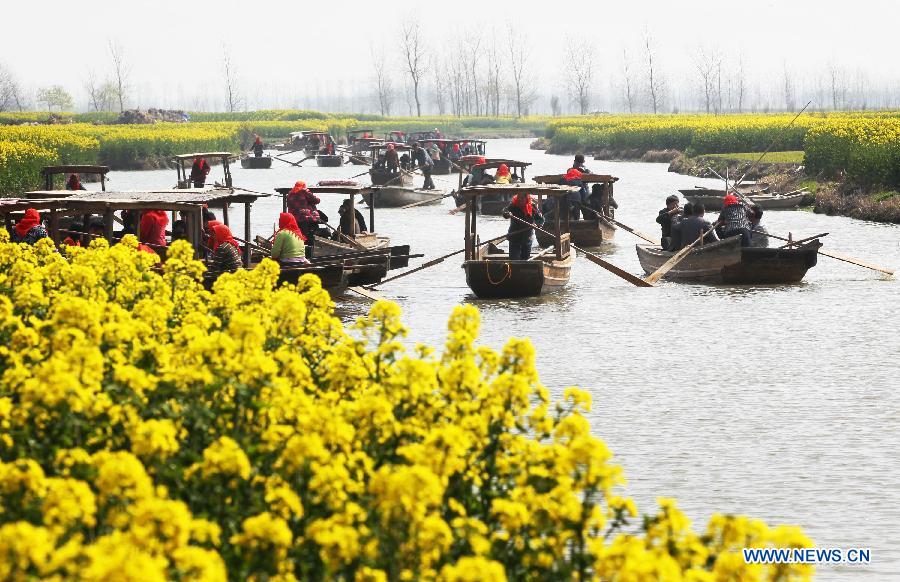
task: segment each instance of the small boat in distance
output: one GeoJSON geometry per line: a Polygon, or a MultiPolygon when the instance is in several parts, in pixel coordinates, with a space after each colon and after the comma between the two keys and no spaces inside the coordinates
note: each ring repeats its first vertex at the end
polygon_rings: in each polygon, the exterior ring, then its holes
{"type": "MultiPolygon", "coordinates": [[[[741,190],[741,194],[745,196],[752,202],[764,210],[780,210],[797,208],[809,193],[806,189],[802,189],[783,194],[769,193],[759,190],[748,192],[741,190]]],[[[707,210],[716,211],[721,210],[723,206],[722,200],[725,194],[724,190],[714,190],[703,188],[678,190],[692,204],[703,203],[707,210]]]]}
{"type": "Polygon", "coordinates": [[[258,157],[254,156],[243,156],[240,161],[242,169],[267,169],[271,168],[272,162],[272,157],[267,155],[258,157]]]}

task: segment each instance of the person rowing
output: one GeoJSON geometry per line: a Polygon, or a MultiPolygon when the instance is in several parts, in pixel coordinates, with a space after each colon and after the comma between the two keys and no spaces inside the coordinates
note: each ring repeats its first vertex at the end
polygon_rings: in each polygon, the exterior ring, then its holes
{"type": "Polygon", "coordinates": [[[264,147],[260,136],[256,134],[254,143],[251,149],[253,150],[254,156],[258,158],[263,156],[264,147]]]}
{"type": "Polygon", "coordinates": [[[510,220],[508,241],[509,245],[509,260],[529,260],[531,256],[531,250],[534,238],[533,229],[529,228],[522,231],[522,226],[515,218],[539,227],[544,224],[544,217],[540,210],[534,202],[530,194],[526,193],[519,193],[514,196],[511,203],[503,210],[503,217],[510,220]]]}
{"type": "Polygon", "coordinates": [[[723,208],[719,215],[717,222],[721,225],[721,232],[719,235],[721,239],[737,236],[741,236],[741,247],[749,247],[751,243],[751,225],[748,217],[749,211],[749,206],[739,200],[737,196],[733,194],[727,194],[723,199],[723,208]]]}

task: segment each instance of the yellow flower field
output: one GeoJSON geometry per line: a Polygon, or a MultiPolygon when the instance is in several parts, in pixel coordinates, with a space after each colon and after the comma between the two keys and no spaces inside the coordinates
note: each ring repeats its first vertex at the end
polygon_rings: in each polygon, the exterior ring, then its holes
{"type": "Polygon", "coordinates": [[[111,248],[102,240],[58,254],[47,239],[33,247],[8,243],[8,234],[0,229],[0,525],[0,575],[1,579],[162,580],[530,580],[534,579],[671,580],[795,580],[811,576],[811,567],[745,565],[738,550],[743,547],[806,547],[812,544],[797,527],[768,527],[757,520],[718,514],[698,533],[670,498],[641,523],[633,502],[625,496],[623,472],[584,418],[592,403],[589,393],[571,387],[556,401],[538,379],[533,348],[527,340],[513,338],[499,351],[478,344],[479,312],[470,305],[454,309],[443,351],[404,348],[400,308],[380,301],[349,330],[334,317],[332,301],[314,276],[306,275],[297,286],[276,287],[278,265],[266,260],[255,271],[223,275],[210,293],[199,282],[203,269],[184,242],[174,242],[160,271],[153,255],[137,252],[133,236],[111,248]]]}

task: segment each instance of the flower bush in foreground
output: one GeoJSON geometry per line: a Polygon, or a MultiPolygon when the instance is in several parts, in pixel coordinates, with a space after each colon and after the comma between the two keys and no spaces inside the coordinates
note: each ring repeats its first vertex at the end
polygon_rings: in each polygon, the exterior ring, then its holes
{"type": "Polygon", "coordinates": [[[697,534],[672,500],[661,500],[657,515],[645,517],[643,527],[629,524],[637,509],[620,491],[624,476],[602,441],[591,435],[584,414],[591,404],[588,393],[568,388],[561,402],[553,402],[535,374],[533,347],[525,340],[511,340],[500,352],[476,345],[480,317],[474,307],[457,307],[450,320],[447,344],[440,355],[420,346],[409,354],[399,342],[405,333],[397,305],[380,301],[349,331],[332,314],[332,303],[313,275],[302,279],[297,287],[276,287],[278,267],[268,260],[253,271],[222,276],[210,293],[198,282],[203,269],[186,243],[174,243],[160,272],[154,256],[136,251],[133,237],[111,248],[102,240],[59,256],[46,239],[34,247],[12,244],[0,233],[0,579],[71,578],[86,580],[492,580],[515,579],[693,580],[798,579],[811,574],[805,566],[745,566],[738,549],[747,546],[807,547],[810,543],[797,528],[775,528],[741,517],[714,515],[705,533],[697,534]]]}

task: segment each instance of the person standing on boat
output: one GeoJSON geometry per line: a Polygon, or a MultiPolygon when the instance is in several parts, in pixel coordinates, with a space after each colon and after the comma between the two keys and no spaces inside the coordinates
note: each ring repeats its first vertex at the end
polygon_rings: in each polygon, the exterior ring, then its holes
{"type": "Polygon", "coordinates": [[[283,266],[303,264],[310,263],[306,257],[305,243],[307,238],[301,230],[294,216],[289,213],[279,213],[279,229],[274,237],[271,258],[283,266]]]}
{"type": "Polygon", "coordinates": [[[69,177],[66,184],[66,190],[74,191],[81,190],[85,190],[84,186],[81,184],[80,179],[77,173],[72,173],[69,177]]]}
{"type": "Polygon", "coordinates": [[[579,170],[583,174],[590,174],[592,173],[589,169],[585,167],[585,158],[583,154],[577,154],[574,158],[572,168],[579,170]]]}
{"type": "Polygon", "coordinates": [[[234,238],[229,227],[223,224],[220,224],[213,227],[213,251],[208,268],[208,272],[213,275],[218,275],[225,272],[234,272],[241,268],[242,264],[240,248],[237,242],[234,238]]]}
{"type": "Polygon", "coordinates": [[[385,154],[385,167],[393,174],[399,173],[400,161],[399,156],[393,143],[389,143],[387,146],[387,150],[385,154]]]}
{"type": "Polygon", "coordinates": [[[586,204],[587,198],[587,188],[585,184],[582,180],[582,172],[575,168],[570,168],[565,175],[562,184],[569,186],[578,186],[579,190],[571,192],[567,195],[567,200],[569,204],[569,215],[571,220],[580,220],[581,216],[581,207],[586,204]]]}
{"type": "Polygon", "coordinates": [[[511,203],[504,209],[503,217],[510,220],[508,241],[509,245],[509,260],[529,260],[531,255],[531,249],[533,245],[533,229],[525,227],[521,222],[513,219],[514,217],[525,222],[539,227],[544,224],[544,218],[529,193],[521,193],[514,196],[511,203]]]}
{"type": "Polygon", "coordinates": [[[740,201],[736,195],[732,194],[727,194],[723,200],[723,208],[719,215],[717,222],[722,225],[722,231],[721,238],[723,239],[735,236],[741,236],[741,246],[744,247],[750,246],[751,240],[751,228],[748,216],[748,209],[746,205],[740,201]]]}
{"type": "Polygon", "coordinates": [[[316,206],[321,200],[310,192],[303,181],[297,181],[287,197],[287,210],[295,219],[307,242],[306,253],[307,258],[313,257],[314,237],[320,217],[316,206]]]}
{"type": "Polygon", "coordinates": [[[751,247],[767,248],[769,245],[769,234],[765,226],[760,222],[763,215],[763,209],[759,206],[753,205],[750,210],[749,222],[751,226],[751,247]]]}
{"type": "MultiPolygon", "coordinates": [[[[591,193],[588,197],[587,206],[592,210],[583,209],[586,218],[590,217],[595,218],[604,214],[604,184],[593,184],[591,188],[591,193]]],[[[613,210],[619,207],[610,190],[608,200],[609,202],[610,214],[614,216],[613,210]]]]}
{"type": "Polygon", "coordinates": [[[681,209],[679,206],[679,199],[676,195],[671,195],[666,198],[666,207],[659,211],[656,221],[661,227],[661,248],[666,249],[671,246],[671,235],[672,221],[673,217],[681,213],[681,209]]]}
{"type": "Polygon", "coordinates": [[[140,222],[139,229],[139,242],[147,244],[153,248],[166,246],[166,228],[169,223],[168,213],[163,210],[148,210],[143,212],[140,222]]]}
{"type": "Polygon", "coordinates": [[[258,158],[263,156],[264,147],[260,136],[256,134],[254,143],[252,149],[254,156],[258,158]]]}
{"type": "Polygon", "coordinates": [[[48,233],[41,220],[40,215],[36,209],[32,208],[28,208],[25,212],[23,218],[18,221],[10,234],[10,240],[15,243],[21,243],[34,245],[38,240],[49,237],[48,233]]]}
{"type": "Polygon", "coordinates": [[[702,203],[694,203],[689,211],[686,204],[682,220],[673,219],[672,231],[674,240],[677,226],[679,232],[680,242],[677,248],[672,250],[678,250],[693,243],[705,233],[709,233],[704,236],[703,243],[708,244],[718,240],[716,233],[712,228],[712,224],[704,218],[706,210],[702,203]]]}
{"type": "Polygon", "coordinates": [[[206,178],[212,169],[209,164],[203,157],[199,157],[194,160],[191,170],[190,179],[195,188],[204,188],[206,178]]]}
{"type": "Polygon", "coordinates": [[[423,189],[431,190],[436,188],[431,176],[433,165],[433,161],[424,148],[423,149],[417,141],[413,146],[412,159],[413,168],[417,166],[421,169],[424,176],[424,180],[423,189]]]}
{"type": "Polygon", "coordinates": [[[459,143],[454,143],[452,146],[451,152],[449,155],[449,159],[454,162],[458,162],[462,156],[459,143]]]}

